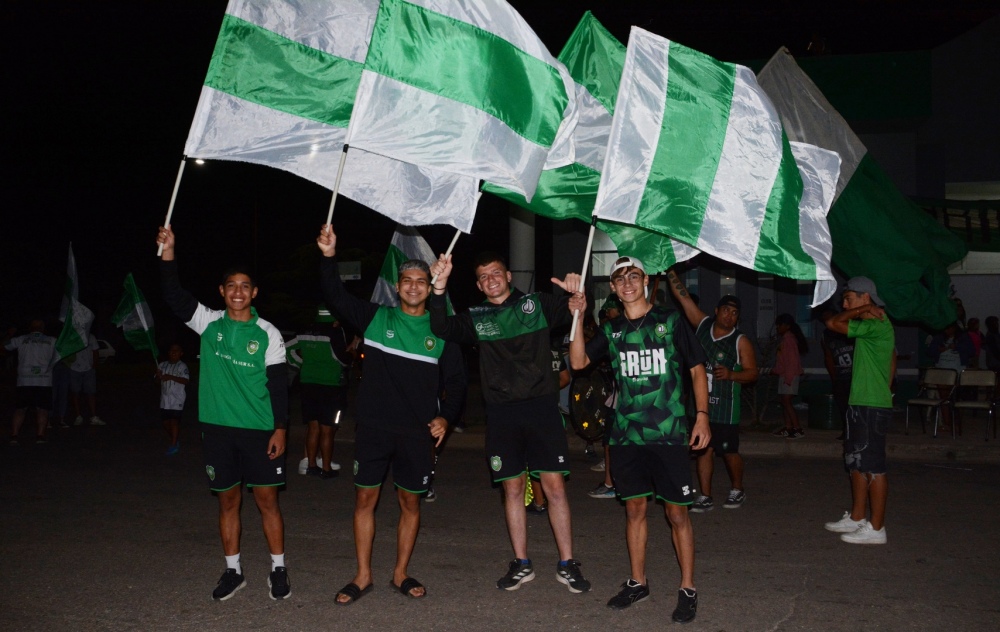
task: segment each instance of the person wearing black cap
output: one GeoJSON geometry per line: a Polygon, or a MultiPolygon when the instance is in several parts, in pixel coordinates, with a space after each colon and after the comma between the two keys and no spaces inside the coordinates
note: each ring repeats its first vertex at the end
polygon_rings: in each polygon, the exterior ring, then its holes
{"type": "Polygon", "coordinates": [[[712,436],[711,444],[697,459],[699,495],[691,506],[691,511],[698,513],[710,511],[714,506],[712,495],[712,478],[714,471],[714,455],[722,456],[732,486],[723,507],[730,509],[740,508],[746,499],[743,484],[744,463],[739,451],[739,436],[741,388],[743,384],[751,384],[759,378],[753,343],[737,328],[741,306],[740,299],[733,295],[722,296],[715,309],[714,317],[710,317],[695,304],[682,281],[674,271],[670,270],[667,275],[671,291],[692,327],[708,358],[706,369],[708,378],[710,427],[712,436]]]}
{"type": "MultiPolygon", "coordinates": [[[[666,517],[671,527],[672,540],[681,573],[677,605],[671,619],[685,624],[695,619],[698,599],[694,584],[694,534],[688,510],[693,498],[689,451],[704,449],[710,442],[706,356],[679,312],[652,304],[646,297],[648,278],[641,262],[633,257],[621,257],[610,267],[611,287],[624,305],[623,316],[605,323],[586,344],[580,327],[570,345],[570,362],[573,370],[581,370],[605,356],[610,358],[619,394],[617,410],[609,429],[610,462],[616,490],[626,506],[626,535],[631,575],[607,606],[619,610],[650,596],[645,570],[648,499],[653,496],[664,501],[666,517]],[[684,402],[683,370],[689,373],[693,385],[696,421],[689,433],[684,402]]],[[[586,311],[586,298],[577,293],[569,300],[569,309],[586,311]]]]}
{"type": "Polygon", "coordinates": [[[851,387],[844,444],[845,464],[850,474],[852,505],[839,521],[825,523],[826,530],[840,533],[842,541],[859,544],[884,544],[887,540],[885,521],[887,494],[886,465],[886,435],[892,412],[892,397],[890,386],[896,363],[894,330],[886,315],[883,301],[879,298],[874,282],[866,277],[855,277],[850,279],[843,294],[844,311],[826,320],[826,326],[855,340],[851,387]],[[870,519],[865,518],[870,507],[870,519]]]}

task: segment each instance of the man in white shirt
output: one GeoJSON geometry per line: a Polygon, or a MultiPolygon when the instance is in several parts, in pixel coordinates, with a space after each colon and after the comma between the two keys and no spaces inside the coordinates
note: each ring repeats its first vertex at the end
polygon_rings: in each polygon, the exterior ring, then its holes
{"type": "Polygon", "coordinates": [[[8,351],[18,351],[18,371],[15,401],[15,410],[12,421],[10,445],[17,445],[17,438],[28,408],[36,408],[37,443],[45,443],[49,412],[52,399],[52,375],[51,366],[54,353],[56,339],[44,334],[44,321],[34,319],[29,326],[29,333],[12,339],[3,346],[8,351]]]}

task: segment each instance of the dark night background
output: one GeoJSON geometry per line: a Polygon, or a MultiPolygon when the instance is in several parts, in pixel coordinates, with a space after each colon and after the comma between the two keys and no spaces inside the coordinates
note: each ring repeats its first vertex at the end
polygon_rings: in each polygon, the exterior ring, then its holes
{"type": "MultiPolygon", "coordinates": [[[[187,133],[226,5],[224,0],[189,2],[53,2],[42,0],[9,0],[3,4],[5,174],[0,246],[0,324],[23,326],[29,318],[44,317],[55,325],[65,274],[67,246],[72,240],[79,272],[81,301],[97,313],[94,331],[101,337],[114,337],[109,318],[121,294],[122,281],[130,271],[150,301],[163,339],[179,324],[160,305],[154,230],[163,221],[187,133]]],[[[767,58],[783,45],[798,57],[819,53],[854,54],[930,49],[957,36],[998,13],[997,2],[873,0],[822,3],[791,0],[668,2],[631,1],[511,0],[556,55],[587,8],[624,43],[632,23],[729,62],[767,58]]],[[[179,194],[174,219],[182,281],[199,299],[214,306],[219,272],[231,262],[247,262],[256,269],[262,288],[257,302],[264,316],[283,328],[294,328],[315,302],[317,252],[312,241],[329,208],[330,192],[295,176],[264,167],[219,161],[200,166],[189,163],[179,194]]],[[[353,284],[360,294],[369,291],[394,228],[390,221],[341,197],[334,216],[342,259],[362,259],[366,278],[353,284]]],[[[480,248],[507,249],[507,205],[488,195],[482,198],[472,236],[461,238],[455,260],[468,261],[480,248]]],[[[449,228],[420,229],[435,250],[444,250],[453,231],[449,228]]],[[[472,300],[472,279],[454,284],[459,307],[472,300]]],[[[539,219],[539,244],[552,228],[539,219]]]]}

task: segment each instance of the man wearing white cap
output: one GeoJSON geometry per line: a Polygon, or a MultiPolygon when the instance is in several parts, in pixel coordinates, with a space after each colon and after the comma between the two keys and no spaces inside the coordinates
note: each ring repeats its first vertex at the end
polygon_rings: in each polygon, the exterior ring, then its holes
{"type": "Polygon", "coordinates": [[[886,435],[892,412],[892,397],[890,386],[896,362],[893,326],[886,317],[883,301],[879,298],[874,282],[866,277],[855,277],[849,280],[843,294],[844,311],[826,320],[826,327],[855,340],[852,376],[844,444],[845,464],[850,474],[852,497],[852,506],[839,521],[825,523],[826,530],[841,533],[842,541],[859,544],[884,544],[888,540],[884,524],[887,495],[886,464],[886,435]],[[865,518],[870,507],[870,520],[865,518]]]}
{"type": "MultiPolygon", "coordinates": [[[[697,595],[694,584],[694,537],[688,509],[694,499],[688,450],[708,447],[710,440],[705,352],[678,311],[652,305],[644,294],[649,281],[641,262],[633,257],[621,257],[610,267],[611,287],[623,304],[625,314],[604,324],[586,344],[580,326],[570,346],[570,364],[577,371],[606,355],[610,358],[619,393],[615,417],[609,429],[610,462],[616,490],[626,505],[626,530],[631,576],[607,605],[614,609],[623,609],[650,596],[645,570],[647,530],[646,517],[648,499],[653,496],[664,501],[666,517],[671,526],[672,538],[681,574],[677,606],[671,618],[677,623],[688,623],[696,617],[697,595]],[[684,404],[682,370],[688,370],[692,380],[697,419],[689,436],[684,404]]],[[[581,294],[571,297],[568,308],[583,311],[587,302],[581,294]]]]}

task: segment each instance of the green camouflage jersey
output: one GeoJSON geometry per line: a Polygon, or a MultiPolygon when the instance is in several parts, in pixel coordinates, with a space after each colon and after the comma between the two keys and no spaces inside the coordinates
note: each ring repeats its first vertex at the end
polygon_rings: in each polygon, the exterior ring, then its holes
{"type": "Polygon", "coordinates": [[[587,356],[595,363],[607,353],[610,358],[618,389],[618,405],[615,419],[609,429],[609,445],[688,445],[688,433],[683,396],[682,372],[706,361],[705,356],[692,331],[676,311],[654,306],[643,318],[630,320],[622,316],[606,323],[586,346],[587,356]]]}
{"type": "Polygon", "coordinates": [[[710,423],[729,424],[739,424],[741,412],[740,407],[741,385],[733,380],[715,380],[713,371],[715,367],[724,367],[734,371],[742,371],[738,348],[739,338],[745,334],[735,327],[729,334],[717,339],[713,335],[714,318],[707,317],[702,320],[697,329],[696,336],[707,356],[706,369],[708,382],[709,408],[710,423]]]}

